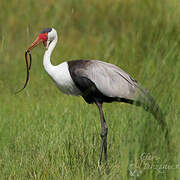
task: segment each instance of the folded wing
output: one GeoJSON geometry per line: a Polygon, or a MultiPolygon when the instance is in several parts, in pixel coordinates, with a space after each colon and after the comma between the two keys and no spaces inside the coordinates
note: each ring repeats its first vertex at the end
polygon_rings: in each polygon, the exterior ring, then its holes
{"type": "Polygon", "coordinates": [[[129,99],[134,100],[136,99],[137,91],[137,85],[138,87],[137,81],[131,78],[128,74],[118,67],[112,64],[96,60],[91,60],[91,61],[86,68],[81,69],[81,76],[85,77],[91,80],[96,86],[100,92],[109,97],[116,97],[129,99]]]}

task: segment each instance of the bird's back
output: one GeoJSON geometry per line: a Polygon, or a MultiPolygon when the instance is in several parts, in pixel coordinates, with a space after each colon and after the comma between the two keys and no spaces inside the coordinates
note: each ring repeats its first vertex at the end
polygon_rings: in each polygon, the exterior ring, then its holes
{"type": "Polygon", "coordinates": [[[82,78],[86,78],[93,82],[99,91],[104,95],[108,97],[115,98],[122,98],[131,100],[135,100],[135,99],[137,95],[137,87],[139,86],[136,81],[132,78],[128,74],[118,67],[112,64],[97,60],[74,60],[76,61],[72,61],[68,62],[70,74],[75,82],[82,78]]]}

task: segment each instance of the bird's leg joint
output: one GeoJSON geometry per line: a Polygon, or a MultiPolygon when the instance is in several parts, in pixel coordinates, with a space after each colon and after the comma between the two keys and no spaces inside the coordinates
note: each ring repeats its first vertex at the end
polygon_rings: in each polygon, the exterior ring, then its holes
{"type": "Polygon", "coordinates": [[[108,131],[108,127],[106,126],[102,128],[101,135],[100,133],[101,138],[107,137],[108,131]]]}

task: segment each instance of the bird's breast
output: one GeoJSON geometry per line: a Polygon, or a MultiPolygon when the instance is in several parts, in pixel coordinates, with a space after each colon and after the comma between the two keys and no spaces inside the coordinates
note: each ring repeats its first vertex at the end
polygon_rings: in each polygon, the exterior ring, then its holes
{"type": "Polygon", "coordinates": [[[69,72],[68,66],[67,62],[64,62],[60,64],[61,65],[55,66],[55,68],[53,74],[51,77],[54,81],[56,85],[59,89],[61,91],[66,94],[73,95],[77,96],[82,94],[80,90],[78,89],[73,81],[69,72]]]}

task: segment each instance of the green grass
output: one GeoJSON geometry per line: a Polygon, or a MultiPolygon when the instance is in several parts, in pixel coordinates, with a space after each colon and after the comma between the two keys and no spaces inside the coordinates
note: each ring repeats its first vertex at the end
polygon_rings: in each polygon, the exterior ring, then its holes
{"type": "Polygon", "coordinates": [[[0,120],[0,179],[124,179],[164,179],[180,179],[180,145],[179,141],[180,135],[180,90],[180,38],[179,34],[180,24],[180,2],[176,0],[153,0],[149,1],[137,0],[121,0],[93,1],[72,0],[20,1],[1,1],[0,24],[0,120]],[[116,103],[104,104],[105,117],[109,128],[108,141],[108,158],[107,167],[103,161],[102,166],[98,167],[100,140],[100,123],[98,111],[95,105],[87,105],[82,98],[68,96],[60,93],[43,69],[42,62],[44,49],[39,47],[32,51],[33,62],[28,86],[22,93],[15,95],[15,91],[22,87],[26,76],[24,57],[25,50],[43,28],[48,26],[56,28],[60,38],[52,59],[53,64],[58,64],[67,60],[84,58],[89,59],[100,59],[118,65],[149,90],[160,106],[165,114],[170,133],[170,149],[168,150],[165,142],[164,135],[153,117],[142,109],[131,105],[116,103]],[[144,165],[140,164],[140,158],[143,152],[155,159],[143,161],[144,165]],[[135,168],[138,172],[133,172],[133,164],[140,165],[135,168]],[[154,167],[148,168],[148,163],[154,167]],[[164,166],[169,164],[169,169],[164,166]],[[162,169],[163,173],[158,172],[162,169]]]}

